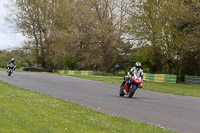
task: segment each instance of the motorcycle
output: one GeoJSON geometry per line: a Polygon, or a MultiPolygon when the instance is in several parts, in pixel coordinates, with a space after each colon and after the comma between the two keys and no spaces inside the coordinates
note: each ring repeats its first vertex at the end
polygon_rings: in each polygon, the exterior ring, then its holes
{"type": "Polygon", "coordinates": [[[128,95],[128,98],[131,98],[134,94],[137,89],[137,87],[138,89],[141,83],[142,83],[142,79],[140,75],[140,77],[137,75],[135,75],[131,77],[125,84],[125,85],[120,87],[119,95],[122,97],[125,95],[128,95]],[[128,85],[128,81],[130,84],[131,85],[128,85]]]}
{"type": "Polygon", "coordinates": [[[13,74],[14,68],[14,64],[12,63],[8,65],[8,72],[7,70],[8,76],[11,76],[12,72],[13,74]]]}

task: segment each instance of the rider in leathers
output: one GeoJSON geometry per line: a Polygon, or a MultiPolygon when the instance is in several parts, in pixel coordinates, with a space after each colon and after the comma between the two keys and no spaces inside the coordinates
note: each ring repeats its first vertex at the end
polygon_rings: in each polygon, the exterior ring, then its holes
{"type": "Polygon", "coordinates": [[[9,66],[10,64],[14,64],[14,71],[16,67],[16,64],[14,58],[10,58],[12,59],[8,62],[7,67],[8,70],[7,71],[9,70],[9,66]]]}
{"type": "MultiPolygon", "coordinates": [[[[127,81],[127,85],[130,86],[131,82],[129,79],[133,76],[135,75],[139,75],[137,76],[142,78],[143,81],[143,71],[141,67],[141,63],[140,62],[136,62],[134,67],[132,67],[128,73],[128,74],[129,75],[124,77],[124,81],[122,82],[121,87],[124,86],[124,85],[127,81]]],[[[142,86],[142,84],[140,84],[140,89],[142,86]]]]}

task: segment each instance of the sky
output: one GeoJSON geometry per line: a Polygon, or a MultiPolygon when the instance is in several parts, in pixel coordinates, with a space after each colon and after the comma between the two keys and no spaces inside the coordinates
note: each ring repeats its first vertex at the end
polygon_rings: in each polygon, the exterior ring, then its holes
{"type": "Polygon", "coordinates": [[[26,38],[21,34],[23,33],[17,32],[15,30],[15,29],[10,27],[9,23],[5,21],[5,16],[7,15],[8,11],[5,6],[5,4],[7,4],[9,0],[0,0],[0,50],[11,49],[13,49],[17,47],[22,47],[23,43],[24,45],[24,41],[26,38]]]}

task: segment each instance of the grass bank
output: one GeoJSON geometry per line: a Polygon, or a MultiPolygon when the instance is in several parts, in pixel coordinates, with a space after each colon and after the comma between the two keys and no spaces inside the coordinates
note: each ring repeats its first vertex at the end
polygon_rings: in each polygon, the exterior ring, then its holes
{"type": "MultiPolygon", "coordinates": [[[[143,87],[142,89],[154,91],[158,92],[174,94],[181,95],[189,96],[200,97],[200,86],[190,85],[183,84],[169,83],[164,83],[152,82],[144,81],[143,83],[143,87]]],[[[92,80],[99,81],[121,85],[122,81],[123,81],[123,77],[115,76],[102,76],[96,75],[88,76],[70,75],[68,76],[71,76],[81,78],[92,80]]]]}
{"type": "Polygon", "coordinates": [[[73,133],[132,133],[130,132],[139,133],[173,133],[170,131],[168,131],[162,128],[150,126],[149,125],[137,122],[133,122],[125,119],[111,116],[98,112],[92,110],[81,106],[76,104],[71,103],[45,95],[39,93],[26,90],[14,87],[8,84],[4,83],[0,81],[0,132],[5,133],[11,133],[15,132],[24,133],[30,132],[43,133],[62,133],[66,132],[73,133]]]}
{"type": "MultiPolygon", "coordinates": [[[[7,71],[7,69],[5,68],[0,68],[0,71],[7,71]]],[[[20,69],[16,69],[15,72],[22,72],[22,70],[20,69]]]]}

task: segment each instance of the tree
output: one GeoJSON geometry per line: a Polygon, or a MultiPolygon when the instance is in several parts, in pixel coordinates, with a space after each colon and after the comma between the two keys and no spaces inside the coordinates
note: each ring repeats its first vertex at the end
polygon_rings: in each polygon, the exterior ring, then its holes
{"type": "Polygon", "coordinates": [[[136,0],[132,0],[132,7],[138,10],[132,10],[129,28],[131,29],[131,33],[136,40],[138,46],[142,49],[145,49],[140,52],[144,55],[143,59],[149,63],[150,72],[167,73],[171,73],[179,75],[183,78],[184,74],[190,74],[197,75],[198,73],[199,64],[197,59],[199,54],[199,37],[198,39],[199,33],[198,31],[199,27],[199,19],[198,14],[199,10],[198,5],[198,1],[173,0],[173,1],[162,0],[158,1],[149,1],[151,0],[144,1],[136,0]],[[148,50],[144,48],[148,46],[148,50]],[[191,63],[193,64],[191,68],[191,63]]]}
{"type": "MultiPolygon", "coordinates": [[[[92,1],[88,0],[79,0],[68,6],[65,4],[61,4],[65,7],[60,7],[56,16],[53,21],[57,21],[54,25],[54,29],[52,33],[53,42],[52,49],[52,55],[54,55],[58,52],[61,56],[57,55],[52,58],[59,58],[59,62],[64,59],[65,56],[73,54],[75,56],[77,63],[77,69],[90,69],[101,70],[105,72],[110,72],[117,63],[120,62],[118,57],[120,56],[121,52],[119,49],[123,50],[127,45],[121,40],[122,34],[122,23],[119,23],[119,21],[116,21],[116,15],[114,11],[117,7],[112,1],[108,0],[104,1],[96,0],[92,1]],[[61,18],[58,16],[64,13],[65,15],[61,18]]],[[[121,18],[125,19],[123,16],[121,18]]]]}
{"type": "Polygon", "coordinates": [[[66,64],[65,58],[72,54],[75,59],[76,69],[86,69],[101,70],[107,73],[114,71],[113,67],[122,63],[124,59],[128,61],[128,58],[124,58],[128,53],[127,47],[130,47],[129,42],[124,41],[124,37],[123,27],[126,20],[126,14],[122,10],[126,9],[125,3],[121,0],[119,0],[120,5],[113,0],[76,0],[78,1],[70,0],[31,0],[16,0],[14,7],[18,9],[14,11],[13,17],[9,20],[14,22],[19,30],[20,30],[30,39],[26,43],[26,47],[30,49],[31,53],[34,58],[36,64],[42,64],[43,67],[54,69],[64,69],[66,64]],[[117,15],[120,10],[120,15],[117,15]]]}
{"type": "Polygon", "coordinates": [[[199,33],[200,23],[199,12],[200,10],[198,6],[200,2],[196,0],[192,1],[185,0],[183,1],[176,1],[176,3],[169,2],[166,6],[165,10],[168,11],[168,16],[166,17],[176,34],[174,34],[173,38],[175,42],[178,46],[177,54],[178,70],[182,73],[180,74],[183,80],[184,74],[196,75],[200,75],[200,70],[199,72],[200,64],[199,59],[200,51],[200,47],[199,43],[200,39],[199,40],[200,31],[199,33]],[[174,7],[173,9],[171,8],[174,7]]]}
{"type": "Polygon", "coordinates": [[[49,44],[49,33],[50,35],[49,24],[50,22],[48,16],[48,9],[50,8],[49,4],[51,3],[47,0],[17,0],[11,2],[14,4],[9,6],[11,13],[7,19],[10,22],[14,23],[19,31],[21,31],[29,40],[27,43],[31,49],[36,64],[40,64],[40,62],[44,68],[45,66],[46,68],[45,63],[46,50],[49,44]]]}

